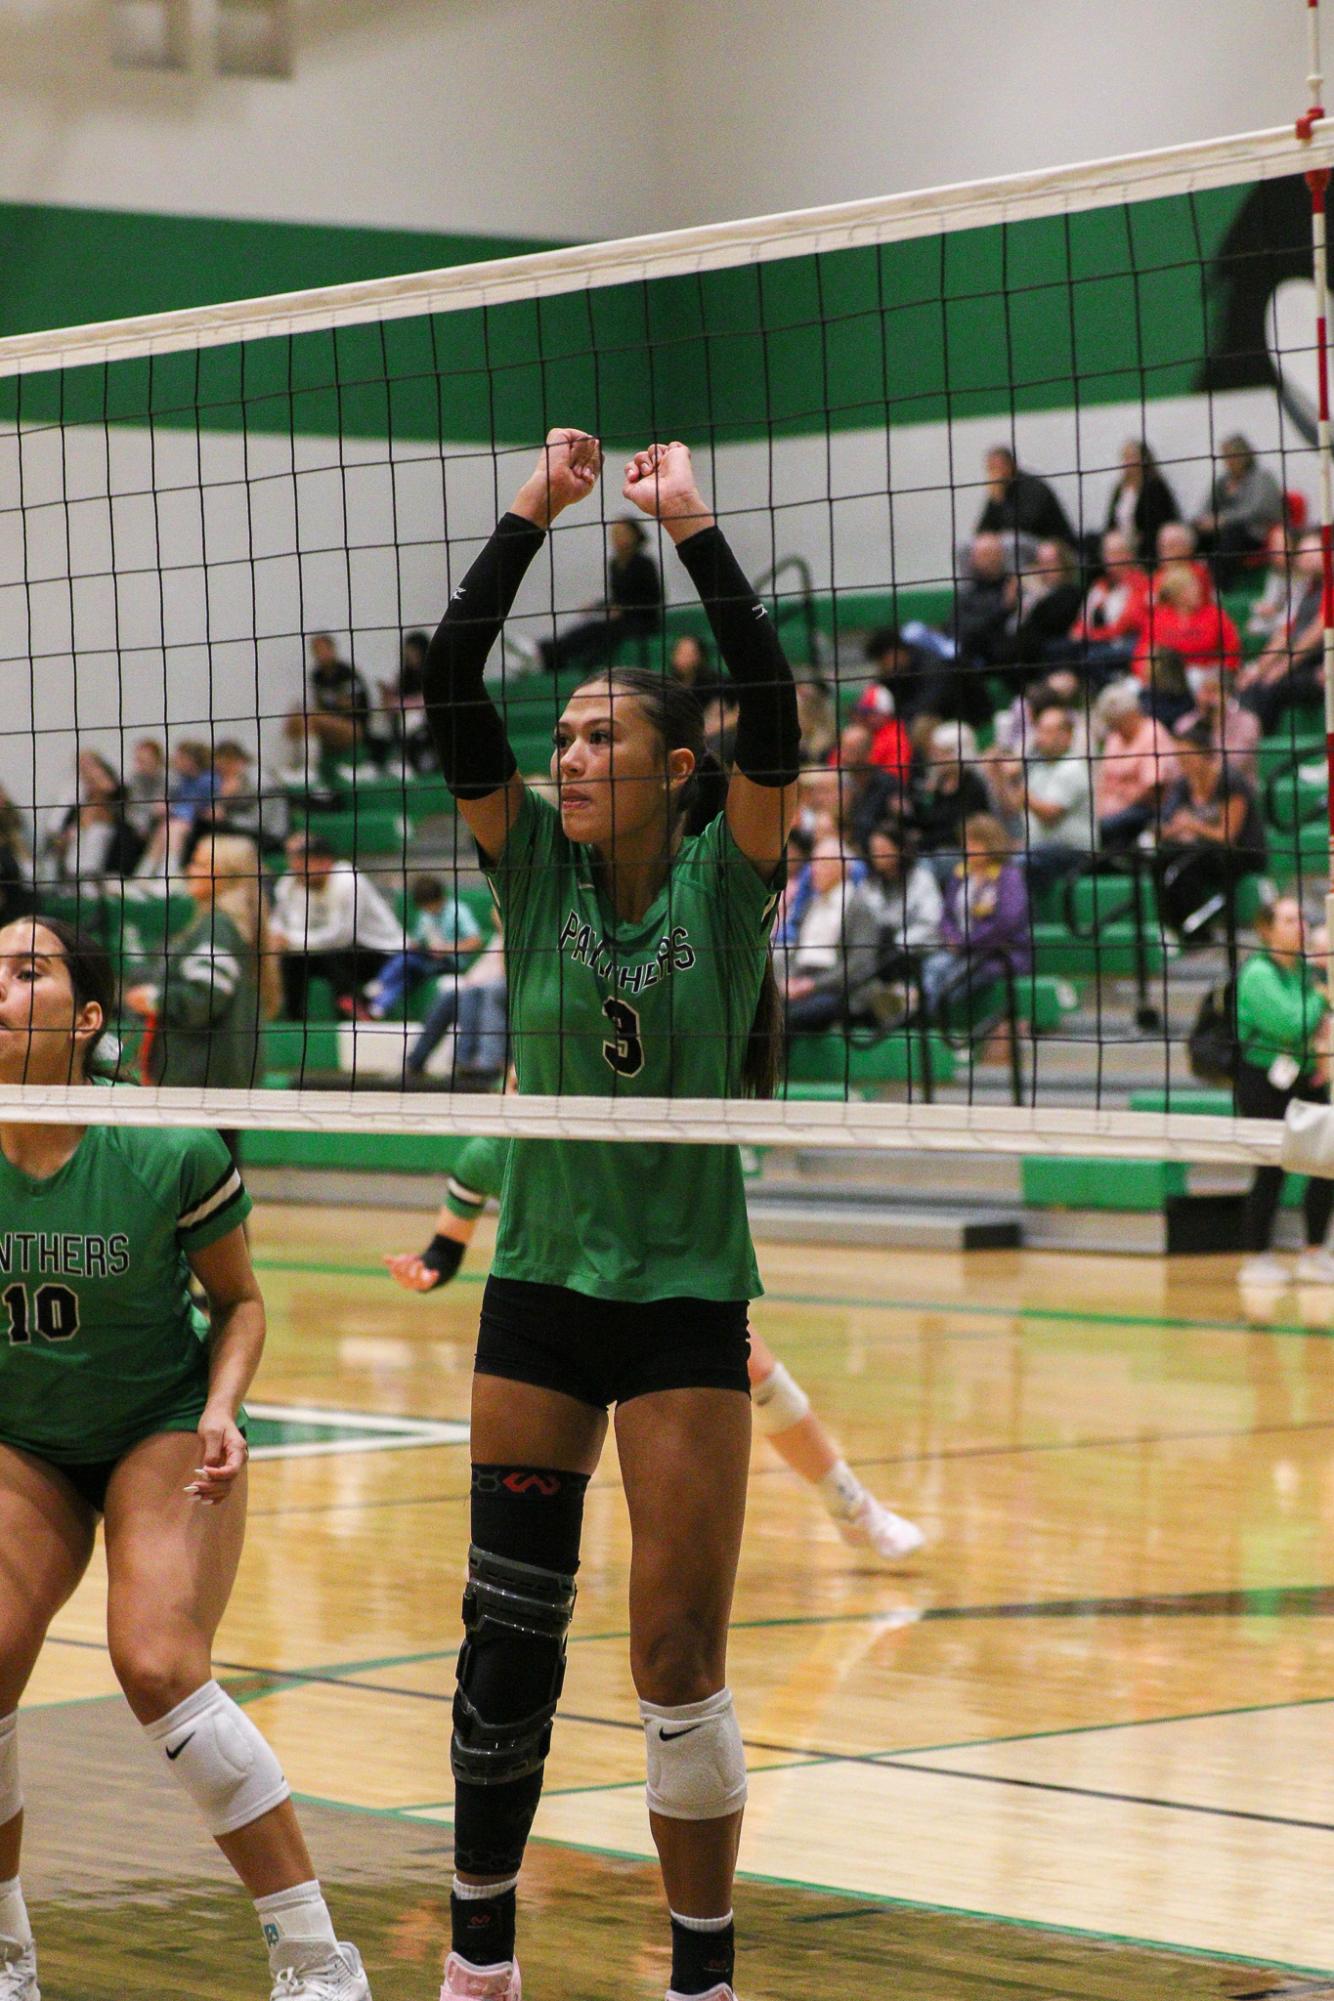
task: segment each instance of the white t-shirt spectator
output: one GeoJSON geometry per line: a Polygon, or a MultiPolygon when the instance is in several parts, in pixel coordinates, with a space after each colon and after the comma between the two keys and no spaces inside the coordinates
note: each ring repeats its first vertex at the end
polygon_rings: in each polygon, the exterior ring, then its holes
{"type": "Polygon", "coordinates": [[[1092,812],[1092,791],[1087,758],[1073,751],[1059,758],[1032,758],[1026,769],[1027,799],[1049,806],[1059,805],[1064,809],[1061,818],[1044,825],[1039,816],[1030,810],[1027,815],[1027,842],[1032,849],[1048,846],[1062,846],[1091,852],[1094,847],[1092,812]]]}
{"type": "Polygon", "coordinates": [[[288,950],[308,953],[347,950],[354,946],[392,954],[404,950],[404,930],[380,890],[348,862],[335,863],[322,883],[308,882],[292,874],[282,877],[275,888],[273,915],[274,926],[288,939],[288,950]]]}

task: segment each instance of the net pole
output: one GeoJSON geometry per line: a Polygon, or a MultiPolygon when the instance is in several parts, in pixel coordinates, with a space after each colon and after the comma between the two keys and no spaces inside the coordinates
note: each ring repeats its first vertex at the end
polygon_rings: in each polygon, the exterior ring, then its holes
{"type": "MultiPolygon", "coordinates": [[[[1328,196],[1331,170],[1325,167],[1310,169],[1305,176],[1311,199],[1313,270],[1316,311],[1315,338],[1318,402],[1318,445],[1322,579],[1323,658],[1329,850],[1325,907],[1327,933],[1334,940],[1334,468],[1331,461],[1331,416],[1328,338],[1328,196]]],[[[1309,107],[1296,123],[1297,138],[1309,143],[1324,116],[1320,34],[1320,0],[1307,0],[1310,68],[1307,79],[1309,107]]],[[[1334,1097],[1334,1074],[1330,1093],[1334,1097]]]]}

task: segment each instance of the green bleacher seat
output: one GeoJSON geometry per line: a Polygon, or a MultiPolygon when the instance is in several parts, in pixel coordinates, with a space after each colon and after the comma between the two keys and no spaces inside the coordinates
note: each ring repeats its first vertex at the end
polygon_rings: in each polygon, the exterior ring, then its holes
{"type": "Polygon", "coordinates": [[[328,839],[339,856],[357,861],[373,856],[403,854],[406,838],[406,829],[403,816],[396,808],[354,806],[334,811],[309,810],[302,817],[308,831],[328,839]]]}
{"type": "MultiPolygon", "coordinates": [[[[1137,969],[1134,929],[1127,919],[1105,925],[1095,939],[1076,939],[1063,924],[1034,924],[1034,969],[1038,974],[1082,980],[1104,977],[1133,977],[1137,969]]],[[[1161,971],[1164,961],[1164,949],[1156,927],[1146,930],[1143,946],[1145,965],[1150,973],[1161,971]]]]}
{"type": "MultiPolygon", "coordinates": [[[[1075,932],[1082,935],[1091,934],[1119,921],[1129,923],[1133,915],[1135,888],[1137,882],[1143,921],[1151,931],[1157,929],[1158,917],[1155,887],[1150,871],[1143,869],[1135,875],[1114,871],[1081,876],[1074,883],[1071,897],[1075,932]]],[[[1058,915],[1065,916],[1063,906],[1058,915]]]]}
{"type": "MultiPolygon", "coordinates": [[[[920,1035],[897,1032],[868,1043],[859,1042],[836,1030],[824,1034],[796,1036],[790,1046],[786,1072],[790,1081],[805,1084],[850,1084],[911,1083],[919,1089],[923,1078],[923,1055],[920,1035]]],[[[934,1081],[949,1082],[955,1074],[955,1054],[941,1037],[933,1032],[930,1041],[931,1070],[934,1081]]]]}
{"type": "Polygon", "coordinates": [[[1266,786],[1263,796],[1266,814],[1270,825],[1280,832],[1287,832],[1315,820],[1327,822],[1328,792],[1325,755],[1322,749],[1266,786]]]}
{"type": "Polygon", "coordinates": [[[1261,787],[1276,772],[1296,762],[1305,764],[1314,758],[1323,758],[1325,748],[1323,734],[1304,723],[1300,726],[1280,727],[1275,733],[1262,740],[1257,749],[1257,765],[1261,787]]]}

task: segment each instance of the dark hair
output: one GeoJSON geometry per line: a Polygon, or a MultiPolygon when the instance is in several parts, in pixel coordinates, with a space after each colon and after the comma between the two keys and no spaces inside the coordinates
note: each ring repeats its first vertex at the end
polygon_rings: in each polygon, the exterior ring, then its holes
{"type": "Polygon", "coordinates": [[[1179,744],[1196,750],[1211,757],[1217,754],[1219,748],[1207,723],[1199,721],[1188,729],[1177,732],[1176,740],[1179,744]]]}
{"type": "Polygon", "coordinates": [[[609,525],[613,527],[627,528],[632,531],[635,539],[636,547],[643,547],[648,539],[647,530],[643,521],[639,517],[625,516],[618,518],[609,525]]]}
{"type": "Polygon", "coordinates": [[[874,629],[867,637],[864,649],[864,656],[868,662],[874,663],[890,652],[908,650],[897,625],[890,624],[874,629]]]}
{"type": "Polygon", "coordinates": [[[1034,723],[1038,722],[1042,716],[1052,710],[1059,710],[1064,719],[1074,722],[1071,706],[1049,690],[1034,704],[1032,712],[1034,723]]]}
{"type": "Polygon", "coordinates": [[[299,839],[304,855],[320,860],[332,860],[336,858],[336,849],[328,837],[322,834],[302,831],[297,828],[288,839],[299,839]]]}
{"type": "Polygon", "coordinates": [[[44,915],[39,912],[28,918],[13,921],[27,922],[51,935],[60,945],[60,956],[66,968],[76,1013],[91,1001],[101,1006],[102,1026],[87,1044],[83,1056],[82,1077],[88,1080],[98,1074],[115,1075],[118,1064],[109,1051],[106,1064],[98,1063],[99,1044],[110,1030],[115,1001],[115,977],[110,958],[102,945],[64,919],[44,915]]]}
{"type": "Polygon", "coordinates": [[[444,885],[439,877],[428,873],[415,875],[410,884],[410,893],[412,901],[416,904],[443,901],[445,894],[444,885]]]}
{"type": "MultiPolygon", "coordinates": [[[[728,777],[706,745],[703,710],[693,691],[671,677],[640,668],[612,668],[605,677],[612,690],[636,697],[649,723],[661,737],[666,751],[688,748],[695,757],[695,769],[676,797],[676,812],[688,835],[702,831],[724,809],[728,777]]],[[[764,972],[742,1066],[742,1091],[757,1098],[772,1097],[777,1085],[783,1039],[782,1015],[770,953],[766,952],[764,972]]]]}
{"type": "Polygon", "coordinates": [[[402,635],[401,648],[404,651],[412,649],[424,656],[429,647],[429,636],[424,630],[414,629],[406,632],[402,635]]]}
{"type": "Polygon", "coordinates": [[[247,763],[253,762],[252,753],[237,739],[222,739],[214,745],[213,754],[214,760],[225,757],[238,759],[247,763]]]}

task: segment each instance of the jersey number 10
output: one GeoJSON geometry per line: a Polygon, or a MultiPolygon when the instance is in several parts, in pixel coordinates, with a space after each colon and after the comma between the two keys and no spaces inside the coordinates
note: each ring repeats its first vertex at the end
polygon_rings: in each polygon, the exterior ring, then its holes
{"type": "Polygon", "coordinates": [[[68,1286],[52,1283],[42,1284],[31,1297],[24,1285],[15,1283],[6,1289],[0,1298],[9,1315],[8,1339],[11,1345],[30,1344],[34,1331],[49,1341],[62,1341],[72,1339],[79,1330],[78,1298],[68,1286]]]}

